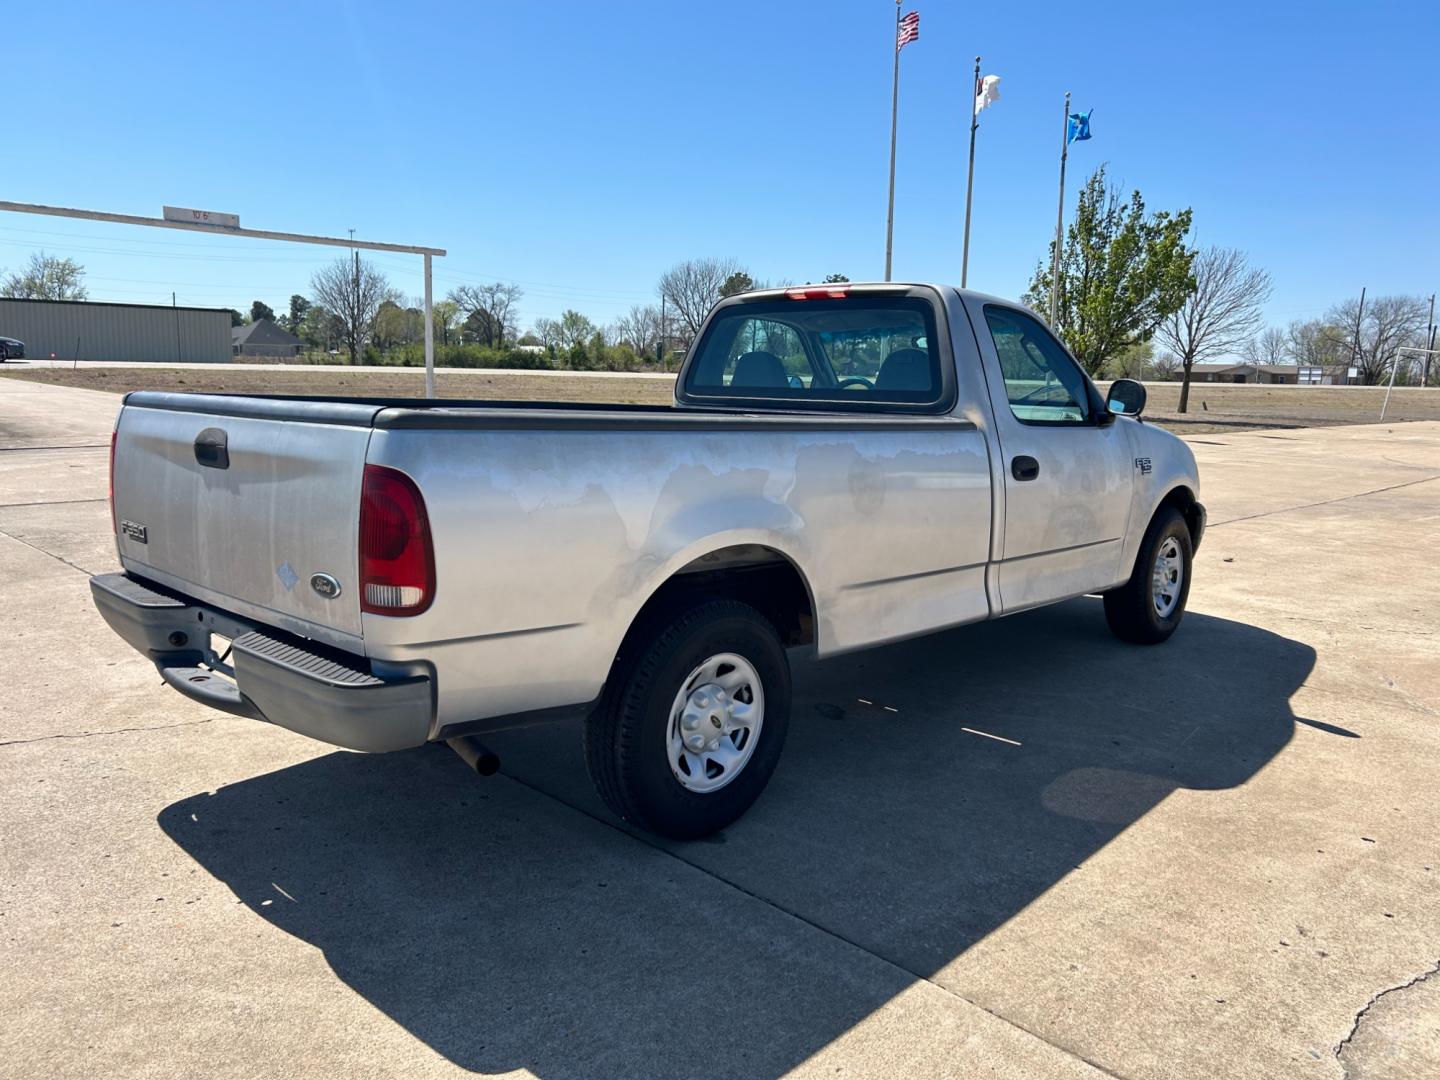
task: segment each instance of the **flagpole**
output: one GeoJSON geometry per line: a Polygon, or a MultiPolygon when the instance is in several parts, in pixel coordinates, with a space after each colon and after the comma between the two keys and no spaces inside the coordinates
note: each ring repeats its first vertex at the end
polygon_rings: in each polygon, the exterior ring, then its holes
{"type": "Polygon", "coordinates": [[[968,276],[968,254],[970,234],[973,177],[975,154],[976,132],[978,125],[978,100],[980,85],[980,73],[981,57],[977,56],[975,60],[974,84],[972,98],[972,122],[970,128],[969,155],[962,263],[961,287],[966,288],[968,276]]]}
{"type": "Polygon", "coordinates": [[[1052,276],[1050,306],[1050,324],[1052,328],[1058,328],[1059,309],[1059,283],[1065,187],[1065,175],[1069,138],[1069,118],[1071,94],[1067,91],[1065,96],[1064,113],[1064,123],[1062,127],[1062,146],[1057,221],[1052,259],[1052,276]]]}
{"type": "Polygon", "coordinates": [[[896,14],[895,27],[892,43],[894,50],[894,64],[892,86],[892,119],[889,166],[889,184],[884,281],[889,282],[892,276],[893,227],[896,157],[896,137],[898,113],[898,81],[900,48],[899,39],[902,0],[896,0],[896,14]]]}

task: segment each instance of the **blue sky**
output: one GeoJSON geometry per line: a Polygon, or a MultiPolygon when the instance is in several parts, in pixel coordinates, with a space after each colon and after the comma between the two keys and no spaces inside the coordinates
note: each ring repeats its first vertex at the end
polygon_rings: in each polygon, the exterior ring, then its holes
{"type": "MultiPolygon", "coordinates": [[[[759,278],[807,281],[834,271],[877,280],[883,268],[893,5],[887,0],[763,3],[547,3],[12,5],[6,15],[5,198],[159,216],[161,203],[238,212],[246,226],[438,245],[451,253],[436,263],[436,293],[467,281],[505,279],[521,284],[525,322],[573,306],[601,322],[653,297],[656,277],[680,258],[734,255],[759,278]]],[[[958,282],[972,57],[1001,79],[1002,100],[981,116],[969,284],[1009,297],[1021,293],[1053,230],[1063,92],[1093,114],[1094,139],[1072,149],[1067,201],[1098,163],[1158,208],[1193,207],[1197,242],[1242,247],[1274,276],[1271,322],[1315,315],[1358,290],[1431,294],[1440,284],[1439,7],[1432,2],[994,5],[920,0],[921,38],[902,53],[895,277],[958,282]]],[[[319,249],[0,213],[0,269],[40,246],[85,264],[93,298],[246,307],[257,296],[279,309],[333,253],[319,249]]],[[[383,254],[378,261],[400,289],[419,295],[418,259],[383,254]]]]}

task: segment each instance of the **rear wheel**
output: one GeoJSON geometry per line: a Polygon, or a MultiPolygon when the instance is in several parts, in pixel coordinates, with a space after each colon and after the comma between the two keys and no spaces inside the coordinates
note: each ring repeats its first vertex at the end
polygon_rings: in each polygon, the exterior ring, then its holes
{"type": "Polygon", "coordinates": [[[586,723],[585,740],[586,763],[600,796],[611,810],[634,825],[673,839],[693,839],[713,833],[736,820],[759,797],[777,764],[786,736],[790,703],[790,674],[784,648],[773,625],[752,606],[717,598],[652,621],[634,633],[618,661],[599,707],[586,723]]]}
{"type": "Polygon", "coordinates": [[[1157,644],[1168,639],[1178,626],[1183,616],[1190,586],[1193,552],[1189,529],[1182,514],[1167,506],[1157,513],[1142,540],[1131,577],[1127,583],[1104,594],[1104,610],[1110,630],[1121,640],[1142,644],[1157,644]]]}

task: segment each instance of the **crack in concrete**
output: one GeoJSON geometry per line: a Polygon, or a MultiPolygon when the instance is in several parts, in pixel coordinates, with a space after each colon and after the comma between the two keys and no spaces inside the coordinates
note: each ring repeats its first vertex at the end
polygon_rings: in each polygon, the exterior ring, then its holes
{"type": "Polygon", "coordinates": [[[18,446],[0,447],[0,453],[11,452],[42,451],[72,450],[81,449],[108,449],[109,443],[95,444],[50,445],[44,446],[18,446]]]}
{"type": "Polygon", "coordinates": [[[1423,478],[1326,500],[1247,515],[1212,523],[1207,526],[1207,530],[1235,523],[1254,520],[1270,516],[1334,504],[1431,482],[1440,479],[1440,473],[1423,478]]]}
{"type": "Polygon", "coordinates": [[[1368,1013],[1380,1000],[1390,995],[1410,989],[1426,981],[1432,976],[1440,972],[1440,961],[1428,969],[1404,983],[1384,989],[1373,995],[1362,1009],[1357,1012],[1349,1032],[1334,1048],[1333,1054],[1342,1071],[1342,1077],[1350,1077],[1350,1069],[1344,1058],[1344,1054],[1357,1034],[1368,1013]]]}
{"type": "Polygon", "coordinates": [[[90,577],[95,576],[95,572],[88,569],[23,538],[0,528],[0,535],[22,544],[90,577]]]}
{"type": "Polygon", "coordinates": [[[31,508],[41,506],[51,506],[85,504],[107,502],[107,498],[101,497],[88,499],[48,500],[14,503],[6,503],[0,504],[0,510],[18,508],[31,508]]]}
{"type": "Polygon", "coordinates": [[[216,718],[207,718],[199,720],[148,726],[140,726],[117,729],[76,733],[60,733],[32,738],[0,741],[0,747],[29,744],[62,739],[86,739],[94,737],[164,730],[193,726],[198,726],[211,723],[216,718]]]}

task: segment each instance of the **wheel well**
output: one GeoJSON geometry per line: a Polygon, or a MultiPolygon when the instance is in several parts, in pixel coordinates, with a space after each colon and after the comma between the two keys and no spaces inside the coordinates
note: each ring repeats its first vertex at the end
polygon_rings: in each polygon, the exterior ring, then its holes
{"type": "Polygon", "coordinates": [[[788,646],[810,644],[815,641],[814,604],[807,583],[795,564],[777,550],[760,545],[737,545],[708,553],[683,566],[655,592],[637,615],[635,626],[646,621],[658,612],[678,606],[699,596],[732,598],[755,607],[774,624],[783,643],[788,646]]]}
{"type": "Polygon", "coordinates": [[[1182,486],[1173,489],[1167,493],[1157,509],[1171,507],[1179,511],[1186,522],[1193,540],[1197,535],[1199,528],[1199,512],[1195,495],[1188,487],[1182,486]]]}

